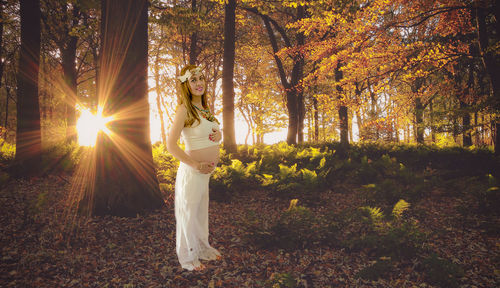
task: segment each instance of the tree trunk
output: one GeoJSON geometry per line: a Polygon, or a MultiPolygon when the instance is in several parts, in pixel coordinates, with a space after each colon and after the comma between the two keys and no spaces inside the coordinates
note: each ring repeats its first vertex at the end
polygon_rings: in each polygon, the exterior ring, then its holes
{"type": "MultiPolygon", "coordinates": [[[[300,87],[303,76],[304,64],[304,58],[301,56],[295,56],[295,63],[294,68],[292,72],[292,82],[293,87],[297,92],[297,117],[298,115],[297,124],[297,133],[298,143],[301,144],[304,142],[303,130],[304,126],[305,111],[305,107],[303,91],[303,87],[300,87]]],[[[300,32],[296,34],[297,43],[297,47],[302,47],[305,43],[305,37],[304,33],[300,32]]],[[[305,8],[302,4],[297,7],[297,20],[299,21],[304,18],[305,14],[305,8]]]]}
{"type": "Polygon", "coordinates": [[[353,133],[352,129],[353,121],[354,118],[353,115],[349,115],[353,113],[352,112],[350,113],[348,113],[348,120],[350,119],[352,121],[348,121],[348,137],[350,137],[347,139],[351,139],[352,142],[353,137],[353,133]]]}
{"type": "Polygon", "coordinates": [[[166,130],[163,115],[161,96],[161,94],[157,93],[160,91],[157,91],[156,103],[158,108],[158,112],[160,121],[161,137],[161,142],[162,140],[163,145],[166,145],[166,130]]]}
{"type": "MultiPolygon", "coordinates": [[[[348,131],[348,108],[342,103],[340,103],[338,111],[339,115],[340,137],[340,142],[341,146],[345,148],[349,146],[348,131]]],[[[339,62],[336,68],[335,73],[335,78],[336,82],[338,82],[343,78],[343,74],[341,70],[340,69],[341,66],[339,62]]],[[[336,86],[337,92],[338,93],[337,97],[340,101],[343,90],[341,86],[337,84],[336,86]]]]}
{"type": "MultiPolygon", "coordinates": [[[[488,33],[487,24],[486,25],[487,10],[483,7],[477,7],[476,13],[477,33],[482,62],[488,74],[491,85],[493,97],[492,106],[495,111],[500,111],[500,73],[498,67],[500,67],[500,57],[493,46],[499,42],[498,35],[500,27],[498,19],[496,21],[496,35],[497,39],[490,41],[490,36],[494,37],[492,33],[488,33]]],[[[498,146],[500,137],[497,128],[500,127],[500,117],[497,116],[495,120],[496,140],[494,144],[495,155],[500,155],[499,147],[498,146]]],[[[494,3],[490,8],[498,17],[498,8],[494,3]]],[[[499,1],[492,1],[495,3],[499,1]]]]}
{"type": "Polygon", "coordinates": [[[363,125],[363,122],[360,111],[358,110],[357,109],[356,114],[358,130],[358,141],[362,140],[361,133],[363,125]]]}
{"type": "MultiPolygon", "coordinates": [[[[198,35],[197,31],[196,31],[191,34],[190,39],[189,61],[189,64],[192,65],[196,65],[197,61],[198,51],[197,47],[198,35]]],[[[197,8],[196,7],[196,0],[192,0],[192,12],[195,13],[196,13],[197,8]]]]}
{"type": "Polygon", "coordinates": [[[432,143],[436,143],[436,142],[435,123],[434,118],[433,101],[431,100],[430,99],[429,106],[430,121],[431,135],[431,139],[432,143]]]}
{"type": "Polygon", "coordinates": [[[63,74],[65,85],[64,89],[65,93],[66,117],[66,141],[68,142],[77,141],[76,122],[77,82],[77,73],[75,65],[77,44],[78,38],[75,36],[67,36],[71,38],[67,43],[66,47],[61,49],[62,56],[62,60],[63,74]]]}
{"type": "MultiPolygon", "coordinates": [[[[287,102],[286,104],[288,112],[289,120],[287,138],[287,143],[290,145],[297,143],[297,138],[299,138],[299,143],[303,139],[302,128],[303,130],[304,111],[305,113],[302,88],[298,86],[303,76],[303,71],[304,61],[302,57],[298,56],[294,57],[294,62],[289,81],[282,62],[277,54],[279,51],[278,45],[275,33],[273,30],[269,16],[261,14],[251,9],[249,10],[255,13],[261,17],[265,25],[274,53],[273,57],[274,57],[278,70],[281,83],[285,90],[287,102]],[[302,136],[298,136],[300,132],[302,136]]],[[[287,47],[292,48],[291,43],[283,29],[277,28],[287,47]]],[[[299,33],[296,35],[297,39],[297,44],[299,47],[303,45],[305,40],[303,33],[299,33]]],[[[305,11],[303,6],[298,6],[297,19],[303,19],[305,11]]],[[[273,25],[277,26],[275,21],[273,25]]]]}
{"type": "MultiPolygon", "coordinates": [[[[243,104],[241,102],[243,101],[241,101],[238,108],[245,121],[247,125],[247,133],[245,137],[245,145],[249,144],[248,143],[248,139],[251,134],[253,129],[251,121],[251,118],[246,116],[244,109],[242,107],[243,104]]],[[[253,144],[255,144],[255,141],[253,141],[253,144]]]]}
{"type": "Polygon", "coordinates": [[[313,96],[314,117],[314,142],[318,142],[319,138],[319,119],[318,106],[318,102],[317,98],[313,96]]]}
{"type": "Polygon", "coordinates": [[[5,112],[6,110],[5,117],[5,126],[4,126],[6,130],[4,139],[8,140],[7,139],[8,124],[9,110],[9,100],[11,96],[10,95],[10,89],[6,81],[5,85],[6,93],[6,105],[5,112]]]}
{"type": "MultiPolygon", "coordinates": [[[[160,56],[159,55],[160,45],[158,45],[156,52],[155,58],[154,69],[155,89],[156,91],[156,103],[157,105],[160,122],[161,142],[162,140],[163,145],[166,145],[166,131],[165,124],[162,107],[162,90],[160,86],[160,77],[159,60],[160,56]]],[[[163,33],[163,28],[162,31],[163,33]]]]}
{"type": "Polygon", "coordinates": [[[477,110],[474,114],[474,138],[475,144],[476,146],[480,146],[480,136],[479,127],[478,118],[478,114],[477,110]]]}
{"type": "Polygon", "coordinates": [[[349,145],[348,132],[348,109],[346,106],[342,105],[339,108],[339,112],[340,132],[340,142],[341,146],[346,147],[349,145]]]}
{"type": "MultiPolygon", "coordinates": [[[[373,118],[371,119],[372,121],[378,119],[377,103],[377,99],[375,93],[372,89],[370,82],[368,82],[368,89],[370,96],[370,106],[371,110],[370,111],[373,118]]],[[[377,127],[375,127],[375,140],[379,140],[380,136],[380,130],[377,125],[377,127]]]]}
{"type": "Polygon", "coordinates": [[[424,132],[423,117],[424,107],[419,97],[418,96],[415,100],[415,116],[416,136],[416,140],[418,144],[424,144],[424,132]]]}
{"type": "Polygon", "coordinates": [[[498,121],[498,117],[497,116],[497,121],[495,121],[494,126],[494,133],[493,142],[495,150],[495,155],[500,156],[500,151],[497,149],[500,142],[500,121],[498,121]]]}
{"type": "Polygon", "coordinates": [[[298,119],[297,102],[296,91],[295,91],[290,90],[286,92],[287,103],[286,104],[288,112],[288,124],[287,141],[288,145],[297,144],[298,119]]]}
{"type": "Polygon", "coordinates": [[[131,217],[164,206],[153,164],[149,124],[149,108],[147,94],[148,39],[147,34],[147,0],[103,0],[101,4],[102,12],[101,38],[102,48],[100,55],[99,94],[99,106],[103,108],[103,115],[116,117],[108,126],[111,132],[109,135],[103,132],[99,133],[96,145],[96,176],[94,193],[87,193],[81,204],[82,211],[94,215],[111,215],[131,217]]]}
{"type": "Polygon", "coordinates": [[[395,137],[395,141],[398,145],[400,142],[399,125],[398,118],[398,117],[395,117],[394,122],[395,137]]]}
{"type": "Polygon", "coordinates": [[[469,105],[462,101],[460,101],[460,108],[462,115],[462,126],[463,146],[465,147],[469,147],[472,145],[471,124],[470,126],[471,120],[470,114],[468,110],[469,105]]]}
{"type": "MultiPolygon", "coordinates": [[[[298,121],[297,133],[298,143],[301,144],[304,142],[304,135],[303,131],[304,127],[305,111],[304,98],[302,88],[298,88],[301,90],[297,92],[297,104],[298,116],[297,123],[298,121]]],[[[302,78],[302,76],[299,77],[302,78]]]]}
{"type": "Polygon", "coordinates": [[[229,0],[225,7],[224,32],[223,73],[222,78],[223,102],[223,125],[224,131],[223,136],[224,148],[230,153],[236,152],[236,147],[234,121],[234,85],[233,81],[234,73],[235,51],[235,20],[236,0],[229,0]]]}
{"type": "Polygon", "coordinates": [[[3,45],[3,30],[4,26],[3,9],[4,2],[2,1],[0,1],[0,89],[2,85],[3,74],[4,68],[4,64],[3,45]]]}
{"type": "Polygon", "coordinates": [[[17,90],[17,130],[16,139],[15,174],[19,176],[34,176],[40,174],[41,170],[41,134],[40,117],[38,93],[38,81],[40,54],[40,33],[41,29],[40,21],[41,17],[40,12],[40,0],[21,0],[20,5],[21,27],[21,43],[19,63],[17,90]]]}

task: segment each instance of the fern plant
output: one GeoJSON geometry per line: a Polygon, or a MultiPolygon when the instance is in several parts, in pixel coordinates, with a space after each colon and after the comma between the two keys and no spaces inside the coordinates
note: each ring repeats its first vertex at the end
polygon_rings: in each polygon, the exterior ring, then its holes
{"type": "Polygon", "coordinates": [[[400,199],[395,205],[392,211],[392,216],[398,221],[400,221],[402,218],[403,213],[409,209],[410,205],[409,203],[402,199],[400,199]]]}
{"type": "MultiPolygon", "coordinates": [[[[384,215],[380,208],[366,206],[359,208],[361,218],[361,222],[358,233],[351,233],[345,243],[348,248],[355,249],[368,249],[378,256],[388,256],[397,259],[414,257],[420,250],[425,237],[414,220],[410,218],[406,219],[402,217],[405,211],[409,210],[410,204],[404,200],[400,200],[393,208],[390,217],[384,215]],[[363,223],[369,224],[372,229],[368,229],[363,223]]],[[[352,220],[356,223],[356,218],[352,220]]]]}

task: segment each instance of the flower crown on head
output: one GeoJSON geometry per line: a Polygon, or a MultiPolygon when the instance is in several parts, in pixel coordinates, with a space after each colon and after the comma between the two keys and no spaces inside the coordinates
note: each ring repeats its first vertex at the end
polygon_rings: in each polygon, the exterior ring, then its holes
{"type": "Polygon", "coordinates": [[[191,76],[199,72],[201,72],[201,68],[199,67],[197,67],[191,70],[187,69],[184,74],[185,75],[178,76],[177,79],[182,83],[186,82],[191,76]]]}

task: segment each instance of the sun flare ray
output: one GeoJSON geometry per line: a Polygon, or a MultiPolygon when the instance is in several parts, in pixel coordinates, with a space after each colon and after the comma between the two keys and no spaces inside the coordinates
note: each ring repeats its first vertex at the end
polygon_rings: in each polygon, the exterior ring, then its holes
{"type": "Polygon", "coordinates": [[[76,127],[78,134],[78,141],[80,146],[88,146],[93,147],[96,142],[98,133],[101,131],[107,134],[111,134],[110,130],[107,126],[108,123],[114,120],[114,116],[110,116],[104,117],[102,114],[102,109],[98,109],[97,113],[93,114],[89,109],[81,108],[81,114],[77,122],[76,127]]]}

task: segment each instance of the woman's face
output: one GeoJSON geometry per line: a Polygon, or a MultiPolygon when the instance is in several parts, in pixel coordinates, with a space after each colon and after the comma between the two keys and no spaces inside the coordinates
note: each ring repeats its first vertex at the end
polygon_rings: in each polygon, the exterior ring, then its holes
{"type": "Polygon", "coordinates": [[[192,94],[196,96],[201,96],[204,94],[205,90],[205,79],[202,73],[198,72],[199,73],[196,73],[188,79],[190,89],[192,94]]]}

